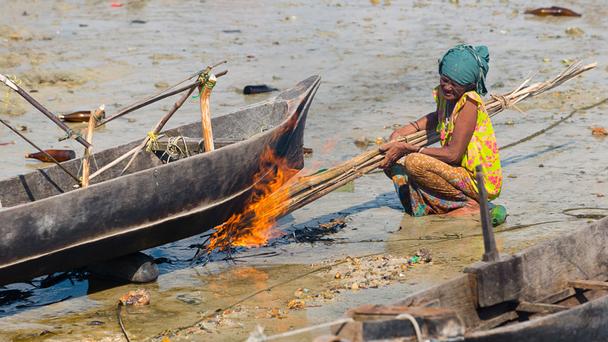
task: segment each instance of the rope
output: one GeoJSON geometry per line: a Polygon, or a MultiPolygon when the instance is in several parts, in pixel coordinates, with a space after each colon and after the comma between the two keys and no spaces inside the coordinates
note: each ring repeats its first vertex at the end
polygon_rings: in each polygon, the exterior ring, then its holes
{"type": "Polygon", "coordinates": [[[123,322],[121,312],[124,305],[119,301],[116,308],[117,321],[118,321],[121,331],[123,334],[127,342],[131,342],[123,322]]]}
{"type": "Polygon", "coordinates": [[[507,96],[502,95],[498,95],[490,94],[491,98],[500,103],[500,106],[499,110],[501,110],[501,111],[511,106],[512,104],[512,102],[505,97],[507,96]]]}
{"type": "Polygon", "coordinates": [[[192,99],[196,99],[200,97],[205,89],[206,88],[212,90],[216,84],[216,81],[214,81],[210,80],[210,75],[208,71],[205,72],[200,74],[198,80],[198,82],[199,80],[201,85],[200,88],[200,92],[196,95],[193,96],[192,99]]]}
{"type": "Polygon", "coordinates": [[[158,141],[159,135],[157,135],[154,131],[150,131],[147,133],[148,141],[146,144],[146,151],[149,152],[158,149],[158,141]]]}
{"type": "Polygon", "coordinates": [[[191,155],[188,149],[187,142],[183,136],[177,136],[175,137],[171,137],[168,139],[167,146],[161,158],[165,156],[169,156],[169,158],[175,160],[188,157],[191,155]],[[179,145],[179,141],[181,140],[184,146],[184,150],[179,145]]]}
{"type": "Polygon", "coordinates": [[[414,329],[416,336],[417,342],[423,342],[421,331],[418,323],[414,316],[408,313],[402,313],[395,317],[397,319],[406,319],[410,321],[414,329]]]}
{"type": "MultiPolygon", "coordinates": [[[[271,336],[266,336],[263,332],[262,328],[258,326],[255,331],[251,334],[247,340],[247,342],[259,342],[270,341],[293,336],[304,333],[323,328],[330,327],[334,325],[354,322],[354,318],[341,318],[333,321],[310,326],[271,336]]],[[[410,321],[412,325],[416,335],[417,342],[423,342],[421,330],[419,325],[415,318],[410,313],[402,313],[395,317],[397,319],[406,319],[410,321]]]]}
{"type": "Polygon", "coordinates": [[[69,127],[66,131],[66,135],[65,136],[58,139],[60,141],[75,139],[80,138],[83,136],[80,133],[76,132],[70,128],[69,127]]]}
{"type": "Polygon", "coordinates": [[[252,333],[246,342],[261,342],[274,340],[292,336],[323,328],[328,327],[339,324],[343,324],[347,323],[354,322],[354,319],[350,318],[344,318],[333,321],[310,326],[303,328],[298,329],[275,335],[269,336],[264,335],[262,329],[258,328],[256,332],[252,333]]]}

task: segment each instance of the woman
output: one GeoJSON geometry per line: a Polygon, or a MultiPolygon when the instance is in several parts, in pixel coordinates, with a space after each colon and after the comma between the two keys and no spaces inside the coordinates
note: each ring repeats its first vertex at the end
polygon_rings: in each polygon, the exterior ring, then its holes
{"type": "Polygon", "coordinates": [[[390,138],[391,142],[381,146],[380,150],[386,157],[380,166],[393,180],[400,199],[406,212],[414,216],[446,213],[452,210],[477,204],[479,199],[474,167],[481,164],[484,175],[484,184],[490,200],[499,197],[502,184],[502,174],[498,150],[493,128],[480,95],[486,95],[485,78],[488,72],[489,54],[486,46],[459,45],[446,52],[439,62],[440,85],[433,90],[437,107],[435,111],[394,131],[390,138]],[[423,129],[429,131],[436,130],[440,135],[441,147],[419,147],[408,143],[395,141],[398,137],[404,137],[423,129]],[[403,164],[396,163],[404,156],[403,164]]]}

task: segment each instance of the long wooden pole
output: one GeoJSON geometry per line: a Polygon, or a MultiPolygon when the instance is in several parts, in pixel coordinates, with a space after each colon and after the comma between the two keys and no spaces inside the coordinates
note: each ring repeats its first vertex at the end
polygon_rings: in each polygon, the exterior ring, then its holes
{"type": "Polygon", "coordinates": [[[67,133],[69,139],[70,138],[74,137],[76,141],[77,141],[86,147],[90,147],[90,144],[83,139],[82,137],[75,135],[71,128],[64,124],[57,116],[52,113],[20,87],[9,79],[4,75],[0,73],[0,81],[13,90],[21,96],[52,121],[60,128],[67,133]]]}
{"type": "Polygon", "coordinates": [[[210,73],[205,81],[200,87],[201,88],[200,103],[201,119],[202,131],[202,135],[204,147],[206,152],[212,151],[215,149],[212,129],[210,109],[210,98],[211,92],[217,81],[216,75],[210,73]]]}
{"type": "MultiPolygon", "coordinates": [[[[118,112],[99,122],[96,126],[101,126],[111,121],[143,107],[187,90],[193,87],[199,86],[202,80],[198,79],[197,80],[187,84],[177,89],[167,92],[168,89],[156,94],[149,98],[140,102],[135,103],[129,106],[124,108],[118,112]]],[[[218,78],[228,73],[226,70],[216,74],[218,78]]]]}
{"type": "MultiPolygon", "coordinates": [[[[102,117],[106,107],[102,104],[99,108],[91,112],[88,123],[86,137],[87,142],[92,143],[93,134],[96,122],[102,117]]],[[[92,151],[92,147],[86,147],[82,163],[82,177],[81,186],[84,188],[89,186],[90,177],[90,158],[92,151]]]]}

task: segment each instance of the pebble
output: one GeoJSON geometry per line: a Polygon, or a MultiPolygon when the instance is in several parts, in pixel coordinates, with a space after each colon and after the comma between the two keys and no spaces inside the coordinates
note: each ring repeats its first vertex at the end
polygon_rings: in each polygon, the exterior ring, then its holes
{"type": "Polygon", "coordinates": [[[160,81],[162,82],[158,82],[154,84],[155,87],[160,89],[164,89],[169,87],[169,84],[166,82],[160,81]]]}
{"type": "Polygon", "coordinates": [[[568,27],[565,31],[565,33],[571,36],[580,36],[584,35],[584,31],[581,29],[577,27],[568,27]]]}

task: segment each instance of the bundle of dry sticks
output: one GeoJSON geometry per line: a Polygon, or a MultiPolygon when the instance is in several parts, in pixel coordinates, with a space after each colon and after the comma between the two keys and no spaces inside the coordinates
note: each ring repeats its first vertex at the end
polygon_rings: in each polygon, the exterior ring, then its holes
{"type": "MultiPolygon", "coordinates": [[[[354,158],[325,171],[307,176],[299,177],[287,183],[268,197],[260,199],[271,206],[265,206],[264,215],[271,221],[296,210],[308,204],[358,178],[376,169],[384,157],[377,148],[365,152],[354,158]]],[[[551,79],[544,82],[530,84],[531,78],[526,79],[521,85],[512,91],[500,96],[492,95],[490,100],[484,104],[489,115],[493,116],[510,107],[514,107],[519,102],[552,89],[584,72],[596,67],[596,63],[583,65],[580,61],[571,65],[558,75],[551,79]]],[[[217,226],[215,232],[211,237],[213,243],[206,247],[208,251],[215,249],[223,250],[233,245],[232,241],[238,241],[241,237],[253,234],[252,229],[259,229],[259,227],[251,227],[248,219],[240,220],[237,224],[217,226]]],[[[439,141],[438,132],[422,130],[399,140],[419,146],[428,146],[439,141]]]]}

